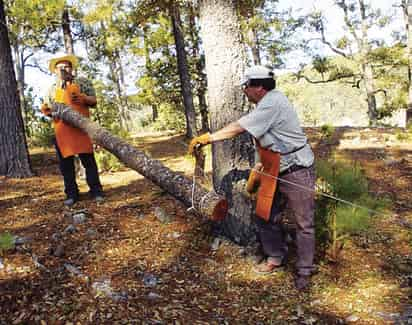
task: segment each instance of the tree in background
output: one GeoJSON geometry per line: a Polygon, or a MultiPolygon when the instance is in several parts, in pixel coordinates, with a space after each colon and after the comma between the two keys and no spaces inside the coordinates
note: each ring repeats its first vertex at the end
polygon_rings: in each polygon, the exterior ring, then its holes
{"type": "Polygon", "coordinates": [[[27,67],[34,67],[45,73],[49,73],[42,69],[40,64],[35,60],[35,53],[40,50],[48,52],[55,52],[60,45],[58,30],[60,23],[59,17],[63,9],[64,1],[60,0],[52,0],[48,1],[42,0],[37,1],[16,0],[5,2],[10,41],[14,57],[14,64],[17,77],[17,83],[19,92],[20,106],[27,132],[30,137],[33,131],[30,126],[32,114],[32,107],[26,104],[25,92],[26,92],[25,76],[27,67]],[[41,12],[41,14],[36,13],[41,12]]]}
{"type": "MultiPolygon", "coordinates": [[[[314,81],[306,76],[301,72],[297,77],[303,77],[310,82],[328,82],[340,79],[352,79],[353,84],[359,87],[361,81],[365,90],[368,107],[368,113],[370,124],[375,125],[380,116],[376,100],[376,94],[380,91],[375,84],[375,80],[373,63],[370,56],[373,50],[373,42],[382,45],[382,42],[370,39],[369,32],[372,27],[377,27],[382,28],[388,25],[390,19],[379,10],[375,10],[363,0],[339,0],[334,3],[342,10],[344,17],[344,24],[349,33],[341,37],[334,45],[326,36],[326,20],[322,13],[318,12],[312,14],[310,18],[311,31],[317,32],[320,37],[312,40],[320,41],[328,47],[335,53],[344,58],[348,62],[345,66],[328,65],[329,61],[319,56],[315,57],[313,67],[322,75],[329,74],[328,78],[321,80],[314,81]],[[352,68],[353,63],[355,63],[355,69],[352,68]]],[[[307,49],[311,49],[307,45],[307,49]]]]}
{"type": "Polygon", "coordinates": [[[169,13],[171,20],[176,50],[177,68],[179,75],[184,108],[186,120],[186,137],[190,139],[198,135],[196,124],[196,116],[195,112],[190,74],[185,46],[185,42],[179,5],[178,3],[171,1],[169,5],[169,13]]]}
{"type": "Polygon", "coordinates": [[[0,127],[0,175],[12,177],[30,177],[32,174],[24,129],[24,125],[20,109],[16,78],[13,68],[13,64],[4,8],[3,0],[0,0],[0,108],[1,112],[0,127]]]}
{"type": "Polygon", "coordinates": [[[290,50],[294,49],[298,46],[295,42],[292,36],[303,24],[305,20],[300,17],[294,18],[291,14],[291,9],[280,11],[278,8],[278,1],[258,0],[243,0],[238,8],[241,18],[241,24],[245,42],[248,46],[250,50],[253,64],[257,65],[263,62],[268,63],[273,67],[280,68],[284,67],[284,58],[290,50]]]}
{"type": "Polygon", "coordinates": [[[406,36],[407,50],[408,66],[407,70],[408,74],[408,86],[407,117],[407,121],[412,120],[412,0],[402,0],[400,5],[403,10],[404,19],[405,23],[405,29],[407,37],[406,36]]]}

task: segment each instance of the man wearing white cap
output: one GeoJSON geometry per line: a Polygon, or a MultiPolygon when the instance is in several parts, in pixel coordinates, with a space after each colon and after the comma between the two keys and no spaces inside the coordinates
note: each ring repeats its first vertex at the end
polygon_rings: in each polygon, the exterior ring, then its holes
{"type": "Polygon", "coordinates": [[[299,122],[296,112],[284,94],[275,89],[275,82],[272,70],[264,66],[253,66],[246,70],[244,78],[241,83],[244,92],[250,102],[256,104],[256,108],[236,121],[213,133],[207,133],[193,139],[189,146],[189,152],[193,153],[195,147],[205,145],[214,142],[232,138],[244,132],[250,133],[254,138],[259,160],[252,171],[247,188],[250,192],[256,189],[255,182],[258,177],[260,183],[257,195],[256,213],[257,217],[258,235],[266,260],[254,268],[255,272],[262,274],[267,274],[275,271],[285,264],[288,249],[285,240],[285,234],[282,226],[280,197],[284,198],[293,212],[297,231],[296,238],[297,256],[295,286],[299,290],[305,290],[310,285],[310,277],[314,269],[313,265],[315,248],[314,213],[315,208],[313,191],[315,184],[314,155],[299,122]]]}
{"type": "MultiPolygon", "coordinates": [[[[64,181],[64,188],[66,196],[64,203],[67,206],[71,206],[79,200],[79,190],[76,182],[74,160],[75,155],[78,155],[86,172],[86,180],[90,189],[89,193],[98,203],[103,201],[103,192],[98,173],[97,166],[93,152],[93,145],[88,135],[82,131],[65,123],[64,121],[55,119],[53,122],[56,138],[56,150],[59,161],[59,165],[64,181]]],[[[72,71],[78,66],[78,58],[72,55],[60,55],[49,61],[49,70],[57,76],[55,83],[53,83],[44,97],[41,109],[45,115],[50,116],[53,103],[64,103],[84,116],[89,117],[89,108],[95,106],[97,102],[94,88],[88,80],[83,78],[75,78],[72,71]]]]}

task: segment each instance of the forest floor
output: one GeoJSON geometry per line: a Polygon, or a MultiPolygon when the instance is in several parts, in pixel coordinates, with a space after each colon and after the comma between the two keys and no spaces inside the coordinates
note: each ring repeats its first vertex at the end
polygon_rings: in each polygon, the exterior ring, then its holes
{"type": "MultiPolygon", "coordinates": [[[[323,141],[318,131],[312,129],[307,132],[318,158],[337,154],[358,161],[367,175],[372,193],[389,196],[394,202],[391,212],[383,216],[375,216],[372,228],[366,234],[349,238],[337,263],[330,263],[325,258],[317,257],[318,272],[314,276],[310,292],[299,293],[293,288],[293,262],[282,271],[264,276],[253,273],[253,265],[244,248],[222,238],[216,239],[211,234],[211,225],[188,212],[186,207],[136,172],[125,168],[120,171],[102,173],[101,178],[106,194],[106,202],[99,204],[88,198],[84,180],[79,181],[83,194],[80,201],[71,209],[63,207],[62,182],[54,152],[37,149],[30,150],[36,176],[28,179],[0,179],[0,233],[8,232],[16,236],[16,248],[0,254],[0,324],[347,324],[407,324],[412,318],[412,143],[397,141],[394,130],[372,129],[338,129],[332,139],[323,141]]],[[[192,176],[194,162],[186,155],[187,143],[181,135],[151,135],[134,137],[134,144],[174,170],[192,176]]]]}

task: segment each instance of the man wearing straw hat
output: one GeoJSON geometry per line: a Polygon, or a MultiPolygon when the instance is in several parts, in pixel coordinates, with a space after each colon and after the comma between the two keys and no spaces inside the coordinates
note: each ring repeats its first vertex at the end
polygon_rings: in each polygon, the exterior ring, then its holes
{"type": "Polygon", "coordinates": [[[297,115],[293,107],[282,93],[275,89],[275,81],[273,72],[265,66],[254,66],[247,69],[241,84],[244,93],[250,102],[256,104],[256,108],[238,120],[211,134],[207,133],[193,139],[189,147],[189,152],[193,152],[195,147],[209,144],[213,142],[232,138],[244,132],[248,132],[254,138],[259,159],[251,173],[247,187],[248,193],[256,190],[258,182],[256,209],[258,234],[266,259],[263,263],[258,265],[253,269],[260,274],[267,274],[275,271],[283,265],[287,257],[287,247],[281,221],[281,212],[283,207],[280,203],[281,196],[286,200],[294,215],[294,221],[296,225],[296,237],[297,255],[295,285],[298,290],[304,290],[309,287],[311,274],[314,268],[313,264],[315,248],[314,213],[314,188],[315,184],[314,155],[299,122],[297,115]]]}
{"type": "MultiPolygon", "coordinates": [[[[66,196],[64,204],[70,207],[78,201],[79,197],[79,192],[76,178],[74,160],[75,156],[78,155],[86,172],[86,180],[89,187],[89,195],[98,202],[103,202],[103,192],[99,177],[97,166],[93,151],[93,145],[88,135],[82,131],[65,123],[64,121],[56,119],[53,123],[55,131],[56,141],[55,143],[57,155],[59,160],[59,167],[64,179],[64,189],[66,196]]],[[[52,84],[44,98],[41,110],[47,116],[51,115],[53,103],[64,103],[84,116],[89,117],[89,107],[95,107],[97,102],[94,88],[88,80],[83,78],[77,78],[72,74],[78,65],[78,58],[73,55],[59,55],[49,61],[49,70],[56,75],[56,81],[52,84]]]]}

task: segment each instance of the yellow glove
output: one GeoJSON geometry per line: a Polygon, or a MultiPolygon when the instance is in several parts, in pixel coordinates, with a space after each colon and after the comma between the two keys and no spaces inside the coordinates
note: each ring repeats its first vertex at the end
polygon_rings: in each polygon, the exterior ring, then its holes
{"type": "Polygon", "coordinates": [[[249,175],[248,181],[246,186],[246,190],[249,194],[253,194],[257,192],[260,184],[260,175],[259,171],[261,171],[263,167],[264,166],[260,163],[257,163],[251,171],[249,175]]]}
{"type": "Polygon", "coordinates": [[[197,146],[202,146],[211,143],[210,133],[206,133],[192,139],[189,145],[188,153],[192,155],[193,155],[194,151],[197,146]]]}

